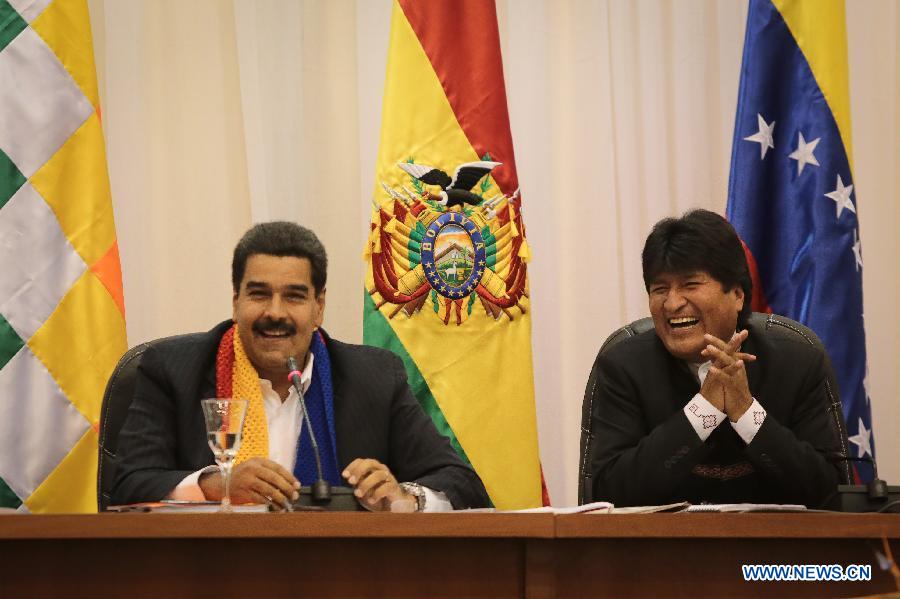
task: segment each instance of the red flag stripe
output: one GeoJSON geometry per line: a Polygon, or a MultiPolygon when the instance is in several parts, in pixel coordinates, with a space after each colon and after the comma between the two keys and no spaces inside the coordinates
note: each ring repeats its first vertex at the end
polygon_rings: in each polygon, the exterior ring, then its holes
{"type": "Polygon", "coordinates": [[[751,306],[753,311],[771,314],[773,312],[767,301],[763,287],[761,282],[757,263],[749,247],[741,240],[751,277],[752,283],[752,291],[751,306]]]}
{"type": "Polygon", "coordinates": [[[410,0],[397,0],[429,59],[460,125],[479,157],[489,152],[492,159],[503,164],[491,174],[505,194],[510,195],[519,187],[508,114],[495,5],[494,0],[459,0],[452,2],[425,2],[410,0]],[[467,69],[459,69],[460,64],[469,65],[467,69]]]}

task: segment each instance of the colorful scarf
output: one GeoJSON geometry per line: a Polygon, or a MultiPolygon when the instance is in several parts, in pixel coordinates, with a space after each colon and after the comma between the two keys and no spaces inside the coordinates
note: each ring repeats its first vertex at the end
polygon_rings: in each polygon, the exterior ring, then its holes
{"type": "MultiPolygon", "coordinates": [[[[230,397],[248,399],[248,408],[244,424],[241,445],[234,463],[239,463],[253,457],[268,457],[269,442],[266,414],[258,375],[244,350],[235,324],[222,336],[216,358],[216,388],[218,397],[230,397]]],[[[341,483],[337,465],[336,443],[334,429],[333,394],[329,354],[321,333],[317,330],[312,337],[310,348],[314,356],[313,380],[305,395],[305,402],[319,446],[324,477],[335,486],[341,483]]],[[[309,484],[318,478],[314,455],[308,431],[301,435],[297,450],[294,473],[303,484],[309,484]]]]}

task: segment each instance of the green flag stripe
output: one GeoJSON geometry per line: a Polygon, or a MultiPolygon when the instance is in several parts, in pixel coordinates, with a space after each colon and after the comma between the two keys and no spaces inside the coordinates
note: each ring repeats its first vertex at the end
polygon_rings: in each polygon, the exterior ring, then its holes
{"type": "Polygon", "coordinates": [[[0,507],[17,508],[22,504],[22,500],[12,491],[2,478],[0,478],[0,507]]]}
{"type": "Polygon", "coordinates": [[[0,52],[23,30],[27,27],[27,23],[6,0],[0,0],[0,52]]]}
{"type": "Polygon", "coordinates": [[[383,314],[377,310],[369,293],[364,291],[364,344],[384,348],[391,351],[401,358],[406,368],[409,385],[425,411],[429,414],[439,432],[450,440],[451,444],[465,463],[472,465],[456,437],[417,366],[395,333],[383,314]]]}
{"type": "Polygon", "coordinates": [[[26,179],[15,165],[4,152],[0,149],[0,207],[1,209],[26,181],[26,179]]]}
{"type": "Polygon", "coordinates": [[[24,341],[20,338],[4,317],[0,314],[0,368],[1,370],[24,345],[24,341]]]}

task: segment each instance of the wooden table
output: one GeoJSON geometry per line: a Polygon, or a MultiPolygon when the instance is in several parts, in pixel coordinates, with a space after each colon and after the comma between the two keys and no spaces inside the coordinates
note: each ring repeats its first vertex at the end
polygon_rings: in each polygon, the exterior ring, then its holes
{"type": "Polygon", "coordinates": [[[336,596],[426,597],[731,596],[856,596],[896,590],[891,575],[878,569],[873,552],[888,538],[896,558],[900,559],[900,516],[832,514],[649,514],[645,515],[437,514],[298,513],[290,514],[176,514],[0,515],[0,597],[257,597],[336,596]],[[743,582],[740,565],[746,563],[775,564],[873,564],[873,582],[791,583],[743,582]]]}
{"type": "Polygon", "coordinates": [[[561,597],[606,596],[709,597],[857,597],[880,592],[898,591],[892,576],[878,568],[874,550],[882,550],[882,538],[888,539],[895,558],[900,561],[900,515],[817,513],[758,513],[736,514],[676,513],[634,515],[556,516],[553,552],[554,559],[555,593],[561,597]],[[741,564],[868,564],[872,566],[872,582],[744,582],[741,570],[741,564]]]}

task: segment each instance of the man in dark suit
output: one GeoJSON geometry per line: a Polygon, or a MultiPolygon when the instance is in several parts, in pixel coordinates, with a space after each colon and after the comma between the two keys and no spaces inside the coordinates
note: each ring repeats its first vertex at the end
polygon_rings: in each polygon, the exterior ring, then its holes
{"type": "Polygon", "coordinates": [[[840,475],[834,459],[841,454],[843,433],[826,407],[837,402],[836,390],[829,387],[829,365],[823,352],[803,340],[768,334],[763,319],[749,321],[751,282],[741,242],[730,224],[719,215],[697,209],[680,218],[660,220],[647,238],[642,255],[643,272],[654,329],[625,340],[596,357],[597,385],[589,393],[594,439],[588,451],[594,498],[622,505],[662,504],[679,501],[726,503],[797,503],[817,507],[836,487],[840,475]]]}
{"type": "Polygon", "coordinates": [[[316,472],[308,431],[304,430],[298,395],[289,381],[288,357],[294,357],[301,366],[306,406],[319,447],[326,479],[333,484],[351,484],[360,502],[369,509],[403,511],[456,509],[485,506],[490,501],[477,474],[461,461],[445,437],[441,436],[410,392],[401,360],[386,350],[340,343],[319,330],[324,316],[327,260],[323,246],[311,231],[290,222],[256,224],[236,246],[232,266],[233,318],[204,333],[179,336],[158,343],[146,351],[139,367],[135,395],[119,437],[118,467],[112,493],[113,504],[165,499],[221,499],[224,490],[207,441],[200,399],[216,397],[245,397],[250,401],[242,443],[231,478],[230,495],[234,503],[253,502],[284,506],[297,499],[300,483],[311,484],[316,472]]]}

